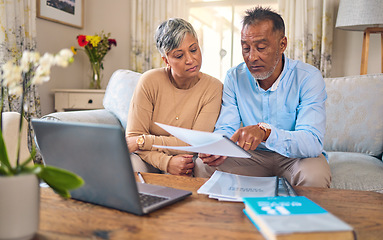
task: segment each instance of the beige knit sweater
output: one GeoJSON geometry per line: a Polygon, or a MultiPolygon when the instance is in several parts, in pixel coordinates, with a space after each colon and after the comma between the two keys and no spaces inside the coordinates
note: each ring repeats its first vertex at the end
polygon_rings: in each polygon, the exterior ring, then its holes
{"type": "Polygon", "coordinates": [[[153,148],[152,145],[184,146],[188,144],[172,136],[154,123],[156,122],[196,130],[212,132],[220,111],[223,85],[219,80],[206,74],[200,73],[200,80],[192,87],[188,89],[178,89],[170,82],[166,68],[160,68],[147,71],[141,77],[133,95],[129,110],[126,132],[127,137],[132,136],[145,135],[145,143],[142,150],[136,152],[146,162],[163,171],[167,172],[167,168],[170,158],[174,155],[185,153],[173,150],[153,148]]]}

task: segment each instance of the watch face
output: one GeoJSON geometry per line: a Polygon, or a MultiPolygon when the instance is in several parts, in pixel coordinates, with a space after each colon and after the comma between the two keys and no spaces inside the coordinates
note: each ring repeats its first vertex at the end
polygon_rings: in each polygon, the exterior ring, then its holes
{"type": "Polygon", "coordinates": [[[267,129],[271,129],[270,125],[266,123],[262,122],[263,123],[259,123],[259,125],[267,129]]]}
{"type": "Polygon", "coordinates": [[[140,145],[142,145],[144,143],[144,139],[141,135],[137,140],[136,143],[140,145]]]}

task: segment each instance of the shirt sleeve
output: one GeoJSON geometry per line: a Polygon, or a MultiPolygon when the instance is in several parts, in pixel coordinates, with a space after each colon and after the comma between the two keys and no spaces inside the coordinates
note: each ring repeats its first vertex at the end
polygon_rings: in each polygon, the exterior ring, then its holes
{"type": "Polygon", "coordinates": [[[316,71],[316,72],[303,81],[300,90],[299,103],[297,107],[297,111],[295,127],[294,131],[288,131],[271,126],[271,133],[265,144],[267,148],[284,156],[292,158],[299,158],[318,157],[323,151],[323,141],[325,133],[326,121],[325,101],[327,97],[324,80],[320,72],[316,71]]]}
{"type": "Polygon", "coordinates": [[[222,102],[221,111],[219,117],[215,126],[215,132],[222,134],[228,137],[231,137],[235,131],[239,129],[241,124],[241,118],[239,113],[236,92],[234,82],[237,76],[234,76],[230,73],[228,73],[225,79],[223,92],[222,97],[222,102]]]}

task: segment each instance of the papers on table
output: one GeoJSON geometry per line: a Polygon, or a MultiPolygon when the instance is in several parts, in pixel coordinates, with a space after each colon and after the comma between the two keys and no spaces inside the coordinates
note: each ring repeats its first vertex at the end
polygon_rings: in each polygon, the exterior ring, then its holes
{"type": "Polygon", "coordinates": [[[219,171],[215,171],[208,181],[198,189],[197,193],[201,194],[205,194],[212,198],[215,198],[222,201],[237,201],[241,202],[243,197],[270,197],[276,195],[277,177],[252,177],[233,174],[228,173],[219,171]]]}
{"type": "Polygon", "coordinates": [[[172,135],[191,145],[192,146],[167,146],[153,145],[154,147],[171,149],[192,152],[208,154],[224,156],[233,157],[246,158],[250,158],[251,154],[249,153],[225,136],[221,134],[208,132],[199,131],[176,127],[158,123],[155,123],[159,126],[168,132],[172,135]]]}
{"type": "Polygon", "coordinates": [[[286,196],[296,196],[296,194],[288,182],[283,178],[278,178],[277,176],[271,177],[255,177],[239,175],[219,171],[215,171],[208,181],[197,190],[197,193],[209,195],[210,198],[214,198],[223,201],[242,202],[244,197],[263,197],[286,196]]]}

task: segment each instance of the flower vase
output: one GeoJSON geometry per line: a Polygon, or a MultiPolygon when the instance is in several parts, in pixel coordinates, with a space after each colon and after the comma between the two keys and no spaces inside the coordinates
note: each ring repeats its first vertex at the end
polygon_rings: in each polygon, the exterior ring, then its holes
{"type": "Polygon", "coordinates": [[[7,240],[14,239],[20,240],[23,239],[32,239],[38,230],[39,224],[40,196],[39,181],[35,174],[22,174],[15,176],[0,176],[0,229],[0,240],[7,239],[7,240]]]}
{"type": "Polygon", "coordinates": [[[92,70],[90,82],[89,88],[94,89],[101,89],[101,78],[102,80],[101,71],[101,64],[98,62],[90,62],[91,66],[91,70],[92,70]]]}

